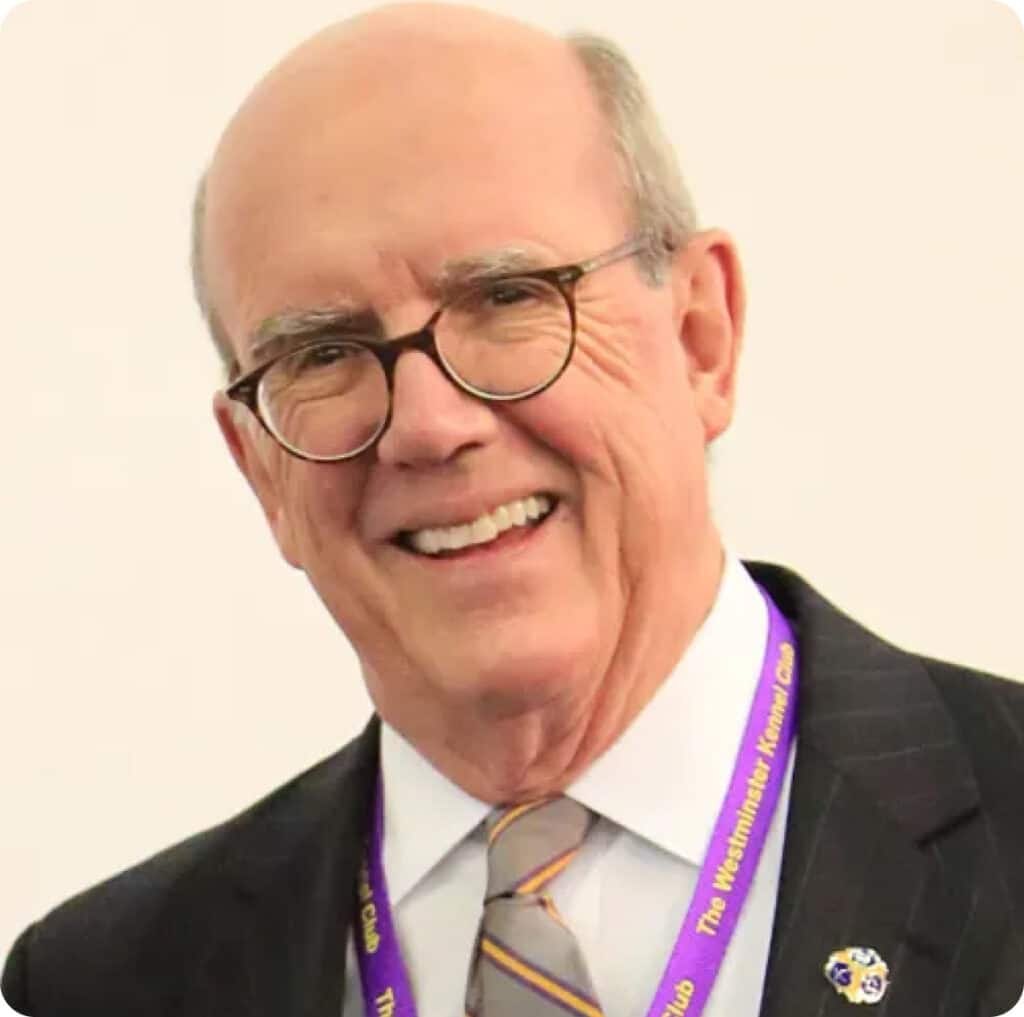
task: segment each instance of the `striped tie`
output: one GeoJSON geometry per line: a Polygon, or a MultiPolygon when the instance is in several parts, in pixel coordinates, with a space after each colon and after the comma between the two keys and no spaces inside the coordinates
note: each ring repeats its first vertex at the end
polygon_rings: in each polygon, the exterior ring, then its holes
{"type": "Polygon", "coordinates": [[[543,889],[571,862],[595,817],[580,804],[562,796],[493,811],[487,819],[488,847],[488,882],[476,953],[471,965],[465,1010],[470,1017],[561,1017],[567,1014],[585,1017],[603,1017],[577,942],[543,889]]]}

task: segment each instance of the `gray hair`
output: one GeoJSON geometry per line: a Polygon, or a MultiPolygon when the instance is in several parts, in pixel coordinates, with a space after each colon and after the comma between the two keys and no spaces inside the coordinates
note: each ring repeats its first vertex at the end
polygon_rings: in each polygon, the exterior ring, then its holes
{"type": "Polygon", "coordinates": [[[238,364],[230,339],[223,326],[208,292],[203,265],[203,234],[205,215],[207,172],[203,171],[198,182],[192,204],[191,229],[191,250],[190,263],[194,296],[219,356],[226,376],[230,378],[237,372],[238,364]]]}
{"type": "MultiPolygon", "coordinates": [[[[602,36],[576,32],[567,37],[568,44],[583,67],[607,123],[626,192],[631,202],[635,233],[650,237],[650,246],[637,257],[644,279],[652,286],[661,285],[671,251],[685,244],[697,229],[695,206],[684,182],[673,148],[665,135],[636,70],[619,46],[602,36]]],[[[195,297],[228,376],[237,371],[237,362],[230,341],[207,291],[203,268],[202,236],[205,213],[206,172],[198,182],[192,208],[191,272],[195,297]]]]}
{"type": "Polygon", "coordinates": [[[651,240],[648,250],[639,256],[639,262],[651,285],[661,285],[668,252],[685,244],[697,229],[697,219],[694,203],[686,187],[673,149],[663,131],[637,72],[621,49],[607,38],[576,32],[567,38],[569,45],[583,66],[607,123],[624,185],[631,202],[635,231],[651,240]]]}

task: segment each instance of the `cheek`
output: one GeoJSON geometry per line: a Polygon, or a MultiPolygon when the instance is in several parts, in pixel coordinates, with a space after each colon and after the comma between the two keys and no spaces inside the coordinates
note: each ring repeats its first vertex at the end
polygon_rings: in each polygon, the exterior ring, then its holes
{"type": "Polygon", "coordinates": [[[307,573],[315,571],[318,560],[324,557],[333,558],[351,551],[353,544],[358,543],[357,512],[365,482],[366,466],[360,462],[329,464],[308,463],[288,456],[288,461],[281,464],[278,474],[278,488],[283,494],[287,522],[307,573]]]}
{"type": "Polygon", "coordinates": [[[697,417],[684,348],[673,329],[670,315],[657,306],[653,311],[625,313],[622,307],[592,304],[580,309],[574,355],[564,374],[548,391],[514,409],[534,433],[582,471],[605,476],[605,480],[642,486],[642,478],[658,465],[679,461],[683,446],[693,442],[697,417]]]}
{"type": "Polygon", "coordinates": [[[355,646],[373,645],[382,638],[396,642],[398,635],[393,629],[392,619],[400,616],[395,593],[368,552],[359,527],[359,512],[366,488],[369,464],[359,461],[335,464],[307,464],[297,460],[282,477],[291,493],[288,505],[288,513],[300,566],[330,613],[355,646]]]}
{"type": "Polygon", "coordinates": [[[592,311],[581,316],[576,351],[566,372],[551,389],[515,410],[523,427],[552,448],[574,470],[579,482],[579,513],[590,558],[601,561],[600,569],[633,575],[650,566],[658,555],[674,556],[675,546],[702,527],[704,490],[703,435],[691,388],[684,348],[672,331],[669,316],[635,316],[613,327],[592,311]],[[609,562],[612,555],[618,559],[617,567],[609,562]]]}

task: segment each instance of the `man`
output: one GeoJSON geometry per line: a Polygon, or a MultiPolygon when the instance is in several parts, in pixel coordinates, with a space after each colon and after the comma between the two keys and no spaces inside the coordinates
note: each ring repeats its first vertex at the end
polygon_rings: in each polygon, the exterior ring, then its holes
{"type": "Polygon", "coordinates": [[[1017,1002],[1024,982],[1024,832],[1018,790],[1024,777],[1024,689],[900,652],[861,630],[784,569],[742,565],[725,552],[709,510],[704,452],[730,423],[745,307],[739,256],[726,233],[697,230],[689,200],[631,73],[611,48],[594,40],[563,41],[471,9],[420,6],[386,8],[327,30],[295,50],[261,82],[226,129],[205,180],[197,220],[198,290],[231,380],[213,406],[229,449],[260,502],[284,559],[304,571],[356,650],[379,718],[342,751],[237,817],[76,898],[28,930],[10,952],[3,994],[26,1014],[553,1014],[838,1014],[861,1000],[893,1015],[993,1015],[1017,1002]]]}

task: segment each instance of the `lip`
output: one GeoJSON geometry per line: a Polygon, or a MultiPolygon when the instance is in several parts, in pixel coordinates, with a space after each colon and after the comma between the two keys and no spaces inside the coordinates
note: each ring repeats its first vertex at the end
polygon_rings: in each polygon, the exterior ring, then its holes
{"type": "Polygon", "coordinates": [[[421,498],[430,505],[417,512],[412,512],[393,523],[383,520],[377,535],[378,539],[392,544],[401,534],[421,529],[456,526],[470,523],[482,515],[510,502],[542,494],[560,503],[563,498],[551,488],[540,485],[532,487],[518,486],[514,489],[502,492],[455,497],[421,498]]]}

